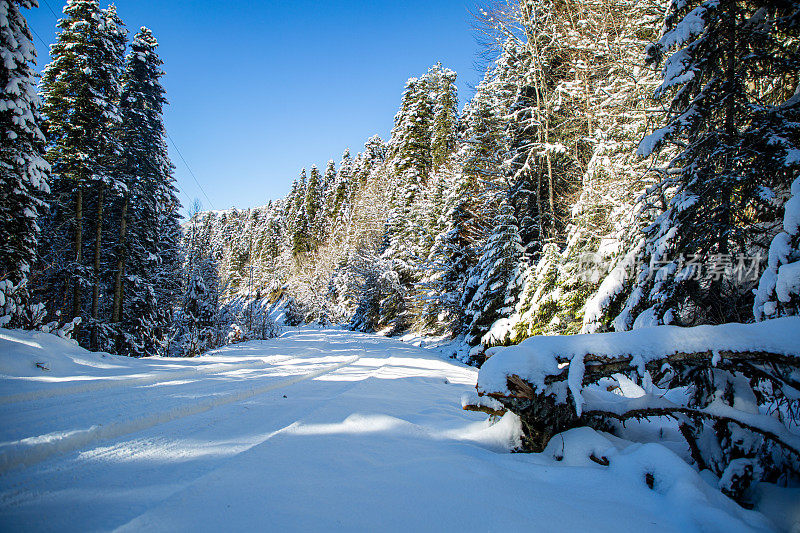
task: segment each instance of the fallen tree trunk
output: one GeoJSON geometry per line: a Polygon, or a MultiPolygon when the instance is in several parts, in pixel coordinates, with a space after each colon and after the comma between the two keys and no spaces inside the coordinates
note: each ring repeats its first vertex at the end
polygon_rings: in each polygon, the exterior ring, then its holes
{"type": "MultiPolygon", "coordinates": [[[[541,453],[555,435],[576,427],[584,427],[613,432],[630,420],[646,420],[666,417],[677,421],[677,427],[687,443],[688,452],[700,470],[709,469],[721,478],[721,489],[739,502],[750,483],[756,478],[774,481],[786,475],[800,476],[800,437],[787,429],[783,420],[760,412],[743,412],[734,408],[736,393],[734,385],[741,387],[746,384],[751,394],[758,395],[759,401],[784,406],[774,409],[795,420],[800,412],[800,384],[797,379],[800,368],[800,357],[764,351],[704,351],[700,352],[678,352],[644,361],[633,355],[611,357],[589,354],[582,357],[583,375],[570,381],[570,359],[556,356],[558,368],[535,384],[515,374],[506,375],[506,392],[477,392],[499,402],[520,417],[523,431],[523,450],[541,453]],[[600,387],[591,389],[596,404],[586,403],[584,410],[577,409],[574,393],[584,396],[590,392],[583,388],[619,374],[643,377],[646,371],[662,389],[690,386],[694,392],[688,405],[677,405],[655,396],[623,399],[604,405],[609,393],[600,387]],[[744,459],[753,460],[754,467],[745,470],[753,479],[736,478],[735,487],[722,486],[723,480],[733,478],[725,474],[733,461],[744,459]],[[743,430],[754,436],[751,444],[743,444],[732,437],[743,430]],[[719,442],[719,448],[711,453],[707,448],[709,435],[719,442]]],[[[580,406],[588,401],[581,397],[580,406]]]]}

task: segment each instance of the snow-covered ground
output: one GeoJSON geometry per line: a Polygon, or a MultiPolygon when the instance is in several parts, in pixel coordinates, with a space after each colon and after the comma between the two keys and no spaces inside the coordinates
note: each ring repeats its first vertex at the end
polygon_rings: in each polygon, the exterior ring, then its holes
{"type": "Polygon", "coordinates": [[[787,505],[786,491],[763,501],[762,513],[743,510],[707,484],[684,462],[660,444],[632,445],[587,429],[572,430],[543,454],[509,454],[518,437],[518,424],[510,414],[492,426],[483,414],[461,410],[461,395],[474,391],[477,370],[438,357],[435,352],[391,339],[333,329],[289,329],[281,338],[235,345],[192,359],[134,359],[90,353],[53,336],[0,329],[0,529],[19,531],[167,530],[216,531],[222,530],[557,531],[755,531],[800,525],[798,505],[787,505]],[[588,460],[591,453],[611,459],[608,468],[588,460]],[[645,483],[644,472],[655,474],[653,489],[645,483]]]}

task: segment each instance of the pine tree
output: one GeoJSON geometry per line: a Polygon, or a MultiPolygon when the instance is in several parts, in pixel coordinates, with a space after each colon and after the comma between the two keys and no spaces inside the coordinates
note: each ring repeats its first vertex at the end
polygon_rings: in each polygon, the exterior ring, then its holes
{"type": "Polygon", "coordinates": [[[185,356],[194,356],[220,345],[224,336],[219,322],[221,289],[220,285],[219,266],[217,261],[218,249],[214,242],[213,227],[213,214],[204,216],[196,210],[192,215],[186,230],[184,247],[187,254],[186,271],[186,282],[183,293],[183,300],[180,311],[169,338],[175,338],[174,347],[169,348],[169,354],[185,356]]]}
{"type": "Polygon", "coordinates": [[[431,137],[431,156],[433,168],[443,165],[455,151],[456,147],[458,120],[458,106],[457,89],[455,84],[456,78],[456,73],[450,69],[442,68],[441,63],[437,63],[428,73],[434,86],[435,102],[433,110],[433,119],[431,137]]]}
{"type": "Polygon", "coordinates": [[[329,192],[326,208],[329,224],[334,224],[337,220],[344,204],[350,200],[353,185],[351,181],[352,179],[352,162],[349,149],[345,149],[337,172],[335,178],[333,186],[329,192]]]}
{"type": "Polygon", "coordinates": [[[31,327],[31,308],[28,303],[28,274],[35,261],[39,230],[36,219],[44,206],[41,197],[49,191],[47,180],[50,167],[43,158],[44,137],[39,127],[39,99],[36,93],[36,75],[33,69],[36,58],[36,52],[27,23],[19,9],[36,7],[35,0],[1,0],[0,5],[0,56],[3,60],[0,66],[0,84],[3,88],[0,98],[0,209],[0,326],[31,327]]]}
{"type": "Polygon", "coordinates": [[[390,154],[396,174],[406,181],[410,187],[416,187],[425,182],[432,167],[431,140],[431,129],[433,118],[433,103],[430,98],[428,78],[409,78],[402,97],[401,106],[395,118],[395,122],[390,143],[390,154]]]}
{"type": "Polygon", "coordinates": [[[48,271],[50,283],[44,289],[52,309],[69,308],[69,317],[84,317],[84,293],[87,287],[92,286],[92,301],[89,313],[93,320],[91,344],[96,344],[98,311],[99,281],[103,211],[106,191],[119,189],[119,183],[113,178],[112,163],[119,150],[115,129],[120,120],[118,111],[119,89],[118,80],[123,63],[124,34],[113,7],[102,12],[96,0],[69,0],[64,10],[66,17],[58,21],[60,31],[56,42],[51,48],[52,61],[44,70],[42,84],[44,99],[42,110],[45,117],[48,146],[47,157],[53,168],[53,184],[50,199],[52,208],[45,230],[51,235],[45,253],[45,262],[54,266],[48,271]],[[87,229],[94,229],[93,263],[90,269],[85,260],[87,229]],[[88,209],[94,209],[94,228],[87,228],[84,220],[88,209]]]}
{"type": "Polygon", "coordinates": [[[309,250],[310,246],[308,233],[309,229],[309,220],[306,209],[307,183],[306,168],[302,168],[301,174],[294,199],[291,207],[293,215],[292,226],[292,236],[291,249],[294,257],[309,250]]]}
{"type": "Polygon", "coordinates": [[[327,162],[325,171],[322,178],[321,195],[322,196],[324,205],[327,206],[329,197],[335,190],[337,174],[335,163],[333,159],[332,159],[327,162]]]}
{"type": "MultiPolygon", "coordinates": [[[[91,325],[90,348],[98,351],[100,330],[104,321],[100,316],[100,294],[102,279],[103,243],[102,245],[105,216],[109,195],[119,192],[124,186],[115,175],[115,162],[121,148],[114,133],[114,124],[110,128],[112,142],[104,156],[105,176],[95,184],[97,189],[94,225],[94,256],[92,274],[91,325]]],[[[112,82],[111,89],[107,96],[118,112],[120,89],[119,79],[123,68],[127,33],[122,22],[117,15],[114,4],[101,11],[102,20],[99,28],[100,32],[99,36],[104,54],[100,64],[109,71],[109,78],[112,82]]],[[[112,118],[115,123],[119,123],[120,117],[117,115],[112,118]]]]}
{"type": "Polygon", "coordinates": [[[324,215],[323,210],[323,184],[322,179],[316,165],[312,165],[309,177],[304,204],[305,215],[308,226],[308,236],[307,251],[315,250],[320,243],[321,237],[319,233],[320,229],[320,218],[324,215]]]}
{"type": "Polygon", "coordinates": [[[470,212],[471,199],[462,193],[463,189],[454,187],[448,198],[449,207],[444,217],[444,228],[438,233],[429,257],[428,274],[421,284],[426,296],[425,308],[423,310],[423,320],[427,319],[427,327],[432,328],[434,322],[450,333],[458,333],[464,329],[465,310],[461,300],[469,274],[476,264],[475,236],[471,228],[475,215],[470,212]]]}
{"type": "Polygon", "coordinates": [[[459,158],[463,167],[463,172],[467,178],[472,189],[477,190],[477,185],[498,184],[503,175],[502,165],[507,150],[504,132],[507,112],[498,94],[498,88],[491,71],[478,86],[474,97],[467,105],[464,112],[463,127],[459,141],[459,158]]]}

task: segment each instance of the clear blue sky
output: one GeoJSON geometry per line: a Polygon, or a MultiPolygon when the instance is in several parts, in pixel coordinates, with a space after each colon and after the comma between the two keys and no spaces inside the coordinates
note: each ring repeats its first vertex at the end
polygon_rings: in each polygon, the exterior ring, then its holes
{"type": "MultiPolygon", "coordinates": [[[[387,140],[407,77],[422,75],[436,60],[457,72],[460,106],[473,94],[472,88],[482,77],[475,67],[481,48],[472,29],[475,0],[307,1],[116,0],[118,12],[132,35],[142,24],[154,30],[166,73],[164,81],[170,103],[165,113],[165,126],[212,202],[207,201],[171,144],[170,150],[184,206],[197,197],[205,208],[253,207],[285,195],[300,169],[315,164],[322,168],[331,157],[337,162],[347,146],[354,156],[373,133],[387,140]]],[[[55,39],[55,13],[61,17],[62,0],[39,0],[40,7],[25,12],[32,30],[49,46],[55,39]]],[[[49,61],[48,49],[33,35],[39,52],[39,69],[49,61]]]]}

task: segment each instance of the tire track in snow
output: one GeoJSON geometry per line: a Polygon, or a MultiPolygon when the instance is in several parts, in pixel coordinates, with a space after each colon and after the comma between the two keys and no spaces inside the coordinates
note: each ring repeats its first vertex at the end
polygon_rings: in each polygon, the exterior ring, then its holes
{"type": "MultiPolygon", "coordinates": [[[[100,476],[125,476],[113,471],[109,464],[120,463],[113,460],[124,456],[126,462],[136,458],[170,455],[185,448],[185,439],[213,440],[213,436],[206,438],[197,434],[230,422],[225,420],[225,409],[220,409],[215,419],[196,419],[199,425],[181,429],[182,438],[172,433],[147,436],[141,439],[132,436],[129,441],[123,438],[106,445],[99,445],[78,453],[71,458],[57,459],[47,465],[31,465],[34,474],[25,469],[18,469],[5,476],[6,486],[0,483],[0,515],[5,508],[23,505],[39,505],[47,495],[84,486],[87,480],[100,476]],[[47,487],[46,492],[30,486],[29,481],[21,481],[19,476],[31,476],[42,486],[47,487]],[[62,478],[69,472],[68,482],[62,478]],[[105,461],[112,459],[111,463],[105,461]]],[[[282,405],[264,428],[262,419],[258,420],[259,427],[264,430],[255,438],[241,442],[240,446],[216,462],[201,469],[193,467],[189,476],[186,470],[171,471],[168,464],[159,465],[158,474],[164,480],[178,481],[170,491],[170,495],[217,468],[223,463],[296,425],[304,418],[322,409],[327,402],[358,386],[360,381],[337,381],[335,390],[326,392],[312,403],[282,405]]],[[[135,505],[143,505],[142,512],[151,506],[139,498],[135,505]]],[[[177,423],[186,423],[194,420],[188,417],[177,423]]]]}
{"type": "Polygon", "coordinates": [[[245,400],[270,391],[290,386],[299,382],[318,377],[335,371],[358,361],[363,356],[357,355],[342,362],[331,365],[312,372],[258,387],[253,387],[201,401],[195,404],[180,406],[164,411],[147,415],[139,418],[124,420],[104,425],[100,424],[84,429],[26,438],[6,445],[4,450],[0,450],[0,475],[18,467],[27,467],[54,456],[70,452],[90,445],[99,441],[112,439],[186,417],[205,412],[217,407],[245,400]]]}
{"type": "Polygon", "coordinates": [[[129,377],[118,379],[104,379],[87,381],[76,385],[29,391],[0,397],[0,405],[44,399],[65,395],[80,394],[124,386],[130,386],[149,385],[181,379],[218,374],[236,370],[265,368],[277,362],[284,362],[293,358],[287,357],[283,359],[266,362],[262,360],[237,363],[218,363],[190,369],[137,377],[129,377]]]}

